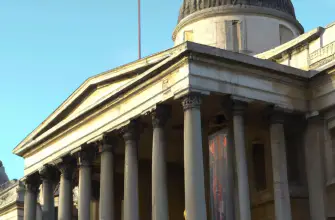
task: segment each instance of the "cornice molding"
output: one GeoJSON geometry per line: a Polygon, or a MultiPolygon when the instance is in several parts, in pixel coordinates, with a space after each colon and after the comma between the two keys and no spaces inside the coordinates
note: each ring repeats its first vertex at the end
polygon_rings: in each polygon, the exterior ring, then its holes
{"type": "Polygon", "coordinates": [[[22,155],[21,149],[26,145],[29,145],[35,138],[37,136],[44,132],[44,129],[51,123],[59,117],[66,109],[71,108],[72,104],[79,99],[82,99],[86,97],[85,94],[91,90],[96,88],[100,84],[113,81],[122,77],[126,77],[129,75],[134,74],[138,71],[142,70],[143,73],[143,68],[148,67],[151,69],[152,67],[166,59],[185,50],[186,45],[182,44],[164,51],[160,52],[130,63],[102,73],[89,78],[77,89],[56,109],[49,117],[32,132],[21,142],[20,142],[18,146],[14,148],[13,153],[18,155],[22,155]]]}
{"type": "Polygon", "coordinates": [[[245,6],[241,7],[240,5],[225,5],[227,6],[222,6],[204,9],[191,14],[181,20],[177,25],[173,32],[172,37],[173,41],[175,41],[176,36],[179,31],[185,26],[205,18],[217,16],[224,16],[234,14],[239,14],[244,15],[248,14],[259,15],[263,15],[277,18],[282,19],[294,25],[298,30],[302,34],[304,30],[303,26],[292,16],[284,12],[279,11],[274,9],[255,6],[245,6]]]}

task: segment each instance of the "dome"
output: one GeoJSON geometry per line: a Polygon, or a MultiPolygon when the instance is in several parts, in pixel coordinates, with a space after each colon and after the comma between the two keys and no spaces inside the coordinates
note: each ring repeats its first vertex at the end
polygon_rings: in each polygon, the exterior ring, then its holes
{"type": "Polygon", "coordinates": [[[291,0],[184,0],[184,1],[181,7],[179,16],[178,23],[184,18],[198,11],[205,9],[218,7],[239,6],[250,6],[261,7],[265,8],[274,9],[288,14],[294,18],[296,18],[294,8],[291,0]]]}
{"type": "Polygon", "coordinates": [[[5,168],[3,166],[2,161],[0,161],[0,185],[1,185],[9,181],[8,177],[5,171],[5,168]]]}

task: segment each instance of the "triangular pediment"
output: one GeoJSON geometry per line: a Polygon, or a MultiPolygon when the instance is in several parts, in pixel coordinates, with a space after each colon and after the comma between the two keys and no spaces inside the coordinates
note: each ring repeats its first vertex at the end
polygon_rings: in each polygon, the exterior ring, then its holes
{"type": "Polygon", "coordinates": [[[107,96],[112,93],[127,86],[127,84],[143,73],[152,68],[176,53],[178,53],[185,48],[185,45],[181,45],[170,49],[139,60],[111,70],[92,77],[88,79],[72,94],[44,121],[31,133],[13,150],[13,152],[20,155],[21,153],[21,149],[47,131],[51,129],[61,122],[72,119],[86,111],[87,109],[91,109],[107,96]]]}

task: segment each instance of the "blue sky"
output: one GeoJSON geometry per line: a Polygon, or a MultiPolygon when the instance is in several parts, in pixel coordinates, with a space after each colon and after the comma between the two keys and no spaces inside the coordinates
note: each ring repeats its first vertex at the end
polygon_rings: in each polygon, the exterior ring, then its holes
{"type": "MultiPolygon", "coordinates": [[[[0,117],[0,158],[3,162],[10,178],[20,178],[23,174],[23,160],[12,154],[12,149],[28,134],[37,126],[88,77],[137,59],[137,0],[59,0],[55,1],[45,0],[16,1],[12,0],[1,0],[0,5],[0,72],[1,76],[0,97],[1,104],[0,117]]],[[[176,24],[181,0],[142,0],[142,7],[143,55],[148,55],[168,48],[173,46],[171,35],[176,24]]],[[[320,5],[316,5],[314,0],[293,0],[298,18],[307,31],[317,26],[323,26],[335,21],[335,0],[326,0],[320,1],[320,5]]]]}

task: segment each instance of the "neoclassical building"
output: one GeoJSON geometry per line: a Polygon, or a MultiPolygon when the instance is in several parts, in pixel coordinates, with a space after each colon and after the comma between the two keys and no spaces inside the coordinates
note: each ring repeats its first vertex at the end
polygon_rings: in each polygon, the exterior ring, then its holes
{"type": "Polygon", "coordinates": [[[44,219],[117,220],[184,220],[310,220],[326,220],[335,219],[335,155],[334,145],[335,109],[335,92],[333,78],[335,70],[335,23],[306,32],[296,18],[291,0],[184,0],[173,36],[175,47],[94,76],[88,79],[46,119],[14,149],[14,153],[24,158],[24,180],[26,188],[24,206],[24,220],[36,220],[37,199],[40,195],[44,219]],[[73,195],[78,197],[77,203],[73,202],[73,195]]]}

